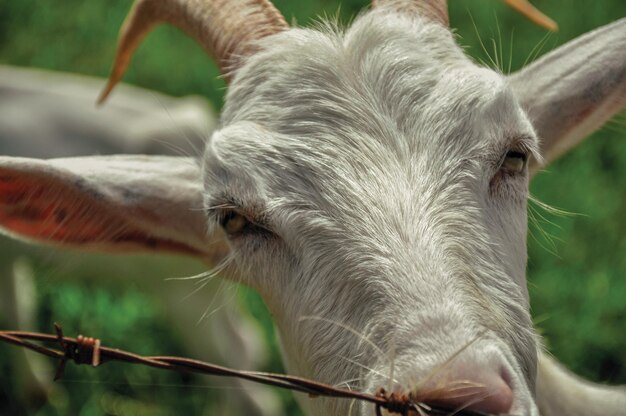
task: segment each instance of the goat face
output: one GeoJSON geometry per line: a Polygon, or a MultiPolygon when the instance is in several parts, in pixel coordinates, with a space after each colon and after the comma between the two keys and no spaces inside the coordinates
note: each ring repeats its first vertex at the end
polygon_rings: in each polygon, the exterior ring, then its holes
{"type": "MultiPolygon", "coordinates": [[[[83,248],[168,250],[199,256],[211,263],[222,259],[235,264],[239,280],[259,290],[276,318],[289,371],[323,381],[369,391],[382,387],[409,395],[413,400],[492,413],[539,414],[534,399],[537,363],[542,367],[538,400],[547,409],[565,409],[571,397],[553,388],[555,368],[548,360],[538,360],[525,285],[526,206],[529,171],[527,160],[554,159],[626,106],[626,33],[623,19],[565,45],[510,78],[472,64],[455,44],[446,24],[445,2],[389,0],[357,19],[348,31],[290,29],[268,1],[138,0],[122,33],[120,51],[106,95],[121,77],[133,48],[157,20],[169,21],[192,33],[214,55],[232,82],[222,116],[222,128],[209,139],[200,168],[192,158],[105,157],[44,162],[0,157],[0,225],[9,232],[83,248]],[[563,397],[551,401],[554,390],[563,397]]],[[[344,415],[353,410],[347,402],[317,399],[303,402],[313,415],[344,415]]],[[[613,414],[623,411],[620,399],[612,399],[613,414]]],[[[372,409],[364,405],[361,414],[371,414],[372,409]]]]}
{"type": "MultiPolygon", "coordinates": [[[[527,173],[526,158],[537,149],[537,138],[503,76],[475,65],[457,47],[450,32],[442,26],[380,10],[362,15],[345,34],[329,27],[322,31],[292,30],[264,39],[262,48],[238,72],[230,87],[222,120],[224,127],[212,136],[205,151],[203,169],[206,206],[213,224],[223,224],[243,281],[257,288],[265,297],[277,321],[291,371],[332,383],[343,383],[358,390],[390,385],[421,398],[448,389],[480,402],[469,383],[514,390],[514,411],[530,412],[536,363],[536,345],[529,313],[525,278],[527,173]],[[427,378],[433,379],[425,386],[417,387],[427,378]]],[[[510,397],[489,399],[478,408],[500,412],[498,400],[510,401],[510,397]]],[[[346,414],[345,403],[337,403],[331,414],[346,414]]]]}

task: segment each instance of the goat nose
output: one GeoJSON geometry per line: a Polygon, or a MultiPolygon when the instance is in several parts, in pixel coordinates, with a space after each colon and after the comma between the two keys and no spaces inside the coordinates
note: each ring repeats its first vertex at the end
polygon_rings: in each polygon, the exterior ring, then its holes
{"type": "Polygon", "coordinates": [[[419,389],[422,393],[418,395],[421,401],[429,404],[436,405],[455,411],[463,409],[490,414],[499,414],[508,413],[511,409],[513,401],[513,391],[505,379],[504,371],[499,371],[465,364],[463,365],[456,365],[446,370],[442,370],[443,374],[428,381],[419,389]]]}

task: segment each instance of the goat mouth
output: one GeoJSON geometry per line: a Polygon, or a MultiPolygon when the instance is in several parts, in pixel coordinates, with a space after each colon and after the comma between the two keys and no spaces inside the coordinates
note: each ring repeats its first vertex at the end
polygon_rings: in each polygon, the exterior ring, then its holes
{"type": "MultiPolygon", "coordinates": [[[[386,398],[388,405],[386,408],[387,414],[398,414],[406,416],[441,416],[445,415],[474,416],[490,416],[494,414],[473,410],[469,407],[461,406],[454,407],[449,404],[436,399],[430,399],[422,393],[418,399],[418,396],[413,394],[406,394],[397,392],[387,393],[383,387],[376,390],[376,396],[386,398]]],[[[376,410],[376,416],[383,416],[379,407],[376,410]]],[[[434,394],[441,394],[436,392],[431,392],[428,394],[434,397],[434,394]]]]}
{"type": "MultiPolygon", "coordinates": [[[[481,342],[473,345],[442,364],[431,369],[420,367],[414,368],[409,372],[394,378],[393,392],[389,393],[379,387],[375,393],[384,397],[393,404],[385,414],[392,415],[398,414],[407,416],[448,415],[484,416],[489,415],[536,415],[536,409],[524,377],[510,352],[500,343],[481,342]],[[415,377],[422,374],[420,378],[415,377]]],[[[374,385],[385,385],[384,381],[378,378],[374,385]]]]}
{"type": "Polygon", "coordinates": [[[459,416],[493,416],[492,414],[484,413],[465,409],[461,410],[450,408],[432,406],[424,403],[421,403],[415,406],[419,406],[419,410],[411,410],[405,415],[410,416],[448,416],[452,415],[459,416]]]}

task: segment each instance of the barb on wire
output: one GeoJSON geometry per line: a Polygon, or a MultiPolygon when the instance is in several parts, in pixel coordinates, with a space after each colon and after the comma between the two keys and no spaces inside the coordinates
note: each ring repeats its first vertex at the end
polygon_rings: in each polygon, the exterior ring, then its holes
{"type": "MultiPolygon", "coordinates": [[[[381,416],[383,408],[390,414],[399,414],[404,416],[419,415],[448,415],[451,411],[412,401],[408,395],[401,395],[394,393],[388,393],[382,388],[377,390],[376,394],[371,394],[339,388],[326,384],[290,375],[237,370],[188,358],[164,356],[143,356],[122,350],[102,346],[99,339],[79,335],[77,338],[65,337],[60,324],[55,324],[55,334],[47,334],[18,331],[0,331],[0,340],[47,356],[59,360],[54,380],[62,378],[67,361],[72,361],[78,364],[87,364],[96,367],[110,361],[117,361],[148,366],[166,370],[232,377],[238,378],[308,394],[312,397],[329,397],[350,399],[372,403],[375,407],[376,414],[381,416]],[[31,341],[59,344],[60,349],[50,348],[37,344],[31,341]]],[[[456,412],[455,415],[480,416],[479,412],[456,412]]]]}

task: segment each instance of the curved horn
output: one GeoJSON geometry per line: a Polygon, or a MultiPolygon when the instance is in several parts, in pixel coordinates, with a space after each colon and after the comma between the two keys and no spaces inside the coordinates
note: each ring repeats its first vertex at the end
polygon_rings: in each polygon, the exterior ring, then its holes
{"type": "Polygon", "coordinates": [[[225,73],[235,69],[237,57],[253,53],[252,41],[288,29],[288,25],[278,10],[267,0],[136,0],[121,29],[116,58],[107,84],[97,102],[102,103],[123,76],[134,52],[146,35],[159,23],[168,23],[174,25],[196,39],[216,61],[221,71],[225,73]]]}
{"type": "Polygon", "coordinates": [[[515,9],[520,13],[536,24],[545,28],[551,31],[558,31],[558,26],[556,22],[536,8],[526,0],[504,0],[508,5],[515,9]]]}
{"type": "Polygon", "coordinates": [[[449,22],[447,0],[373,0],[372,3],[373,7],[378,7],[383,6],[392,8],[400,13],[411,14],[419,14],[428,18],[445,26],[449,26],[449,22]]]}
{"type": "MultiPolygon", "coordinates": [[[[446,26],[450,25],[447,10],[447,0],[373,0],[373,7],[384,6],[395,8],[398,12],[405,13],[418,13],[446,26]]],[[[558,30],[558,25],[550,18],[536,8],[526,0],[503,0],[503,1],[536,24],[552,31],[558,30]]]]}

